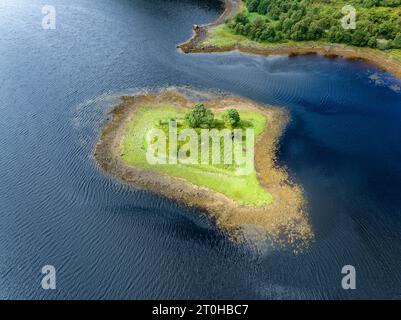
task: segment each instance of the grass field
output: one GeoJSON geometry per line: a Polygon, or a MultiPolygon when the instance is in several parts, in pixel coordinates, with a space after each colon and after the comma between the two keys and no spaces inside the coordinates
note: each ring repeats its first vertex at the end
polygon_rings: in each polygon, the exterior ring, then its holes
{"type": "MultiPolygon", "coordinates": [[[[119,152],[124,163],[133,166],[166,174],[185,179],[198,186],[206,187],[212,190],[222,193],[239,204],[253,206],[262,206],[272,202],[272,196],[261,187],[257,178],[255,171],[248,175],[240,175],[236,174],[236,165],[203,165],[199,164],[193,165],[176,164],[154,165],[149,164],[146,157],[147,145],[146,136],[151,129],[155,128],[167,130],[166,125],[170,119],[176,119],[179,131],[185,128],[184,115],[189,110],[172,105],[166,104],[165,105],[143,106],[137,110],[133,119],[127,126],[122,141],[119,152]]],[[[248,111],[240,111],[242,128],[252,128],[255,132],[255,140],[262,133],[267,122],[266,117],[260,113],[248,111]]],[[[222,125],[222,112],[215,112],[215,118],[220,130],[222,125]]]]}
{"type": "Polygon", "coordinates": [[[243,47],[264,48],[278,48],[286,46],[293,46],[316,45],[328,45],[328,43],[323,41],[296,41],[274,42],[276,43],[268,42],[261,42],[253,41],[242,35],[237,35],[232,32],[227,25],[223,24],[213,28],[209,30],[209,34],[207,38],[204,42],[199,45],[204,46],[213,46],[218,48],[222,48],[227,47],[238,44],[242,45],[243,47]]]}

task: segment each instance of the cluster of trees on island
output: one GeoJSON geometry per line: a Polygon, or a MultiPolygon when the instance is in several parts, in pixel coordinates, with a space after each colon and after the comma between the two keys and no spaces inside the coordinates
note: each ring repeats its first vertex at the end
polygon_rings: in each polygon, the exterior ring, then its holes
{"type": "MultiPolygon", "coordinates": [[[[191,128],[198,128],[209,129],[215,127],[216,123],[213,112],[209,109],[206,108],[204,104],[200,103],[195,105],[195,107],[185,115],[185,120],[187,125],[191,128]]],[[[227,109],[223,114],[223,119],[225,127],[232,129],[237,128],[240,124],[241,120],[239,112],[235,109],[227,109]]]]}
{"type": "Polygon", "coordinates": [[[336,43],[342,43],[364,47],[378,48],[383,50],[390,49],[401,49],[401,0],[350,0],[345,3],[335,0],[245,0],[247,10],[240,13],[227,23],[230,29],[253,40],[261,42],[284,42],[289,40],[298,41],[314,41],[321,40],[336,43]],[[341,20],[344,16],[341,10],[345,4],[354,6],[356,10],[356,29],[344,29],[341,24],[341,20]]]}
{"type": "Polygon", "coordinates": [[[255,125],[263,123],[264,116],[253,114],[251,119],[248,114],[242,114],[242,119],[237,109],[230,108],[216,114],[202,103],[197,103],[190,111],[183,113],[181,112],[167,122],[159,118],[159,126],[151,130],[147,136],[147,150],[146,155],[148,164],[178,164],[189,164],[193,165],[200,164],[234,172],[238,176],[251,174],[254,170],[255,125]]]}

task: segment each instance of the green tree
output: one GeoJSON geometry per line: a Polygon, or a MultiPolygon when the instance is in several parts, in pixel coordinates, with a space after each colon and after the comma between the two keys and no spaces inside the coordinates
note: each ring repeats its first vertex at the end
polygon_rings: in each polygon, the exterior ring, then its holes
{"type": "Polygon", "coordinates": [[[386,21],[379,25],[379,31],[380,35],[387,39],[392,38],[394,35],[395,26],[389,21],[386,21]]]}
{"type": "Polygon", "coordinates": [[[270,27],[266,27],[262,32],[260,36],[260,40],[263,41],[267,41],[274,42],[276,39],[276,33],[274,29],[275,28],[270,27]]]}
{"type": "Polygon", "coordinates": [[[319,39],[321,38],[323,33],[323,29],[319,26],[318,22],[314,21],[309,25],[309,27],[307,35],[309,40],[314,40],[319,39]]]}
{"type": "Polygon", "coordinates": [[[353,34],[352,37],[352,44],[356,46],[366,46],[368,42],[367,34],[361,29],[356,29],[353,34]]]}
{"type": "Polygon", "coordinates": [[[235,24],[241,24],[245,25],[249,23],[249,19],[247,15],[244,13],[241,12],[237,14],[234,19],[235,24]]]}
{"type": "Polygon", "coordinates": [[[223,115],[223,119],[226,126],[230,128],[234,128],[238,126],[240,124],[240,120],[241,121],[239,112],[235,109],[228,109],[230,110],[226,110],[223,115]]]}
{"type": "Polygon", "coordinates": [[[200,103],[200,104],[195,105],[195,107],[189,112],[185,115],[185,120],[189,127],[194,128],[209,128],[213,126],[214,120],[214,115],[211,110],[207,109],[204,104],[200,103]]]}
{"type": "Polygon", "coordinates": [[[392,47],[396,48],[401,49],[401,33],[398,33],[392,42],[392,47]]]}
{"type": "Polygon", "coordinates": [[[256,12],[259,5],[259,1],[257,0],[249,0],[251,1],[247,1],[247,7],[250,12],[256,12]]]}
{"type": "Polygon", "coordinates": [[[368,42],[368,46],[372,48],[376,48],[377,46],[377,39],[375,37],[371,37],[368,42]]]}
{"type": "Polygon", "coordinates": [[[259,4],[258,9],[257,8],[258,13],[262,14],[266,14],[268,12],[269,4],[269,0],[261,0],[259,4]]]}

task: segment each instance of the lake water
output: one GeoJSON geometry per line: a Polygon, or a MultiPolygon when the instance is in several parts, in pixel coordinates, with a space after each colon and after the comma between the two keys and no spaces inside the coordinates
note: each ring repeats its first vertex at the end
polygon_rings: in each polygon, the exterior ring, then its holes
{"type": "Polygon", "coordinates": [[[57,11],[57,30],[43,30],[41,9],[48,1],[30,0],[1,0],[0,8],[0,298],[45,299],[83,298],[87,299],[180,298],[316,299],[325,298],[401,298],[401,94],[390,86],[401,85],[395,78],[366,63],[314,56],[288,57],[256,57],[238,53],[185,55],[176,50],[176,45],[190,37],[192,25],[213,21],[223,10],[218,0],[91,0],[51,1],[57,11]],[[206,219],[172,202],[151,194],[121,185],[101,173],[90,154],[107,119],[107,113],[120,95],[167,86],[189,86],[204,90],[218,89],[290,109],[292,121],[282,140],[279,153],[279,162],[287,166],[293,178],[304,187],[310,208],[310,218],[317,240],[299,256],[283,250],[264,249],[258,254],[246,247],[233,244],[206,219]],[[41,267],[48,264],[57,268],[57,291],[44,291],[41,287],[41,267]],[[357,268],[357,291],[341,290],[342,267],[349,264],[357,268]]]}

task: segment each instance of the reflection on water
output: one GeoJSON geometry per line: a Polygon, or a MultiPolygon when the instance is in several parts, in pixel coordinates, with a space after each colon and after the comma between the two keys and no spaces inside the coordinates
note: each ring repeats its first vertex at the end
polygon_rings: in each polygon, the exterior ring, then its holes
{"type": "Polygon", "coordinates": [[[192,34],[190,26],[214,20],[222,9],[217,1],[174,0],[97,0],[52,1],[57,10],[57,30],[43,31],[40,24],[42,0],[3,0],[0,6],[0,113],[0,199],[0,298],[332,298],[394,298],[400,295],[401,213],[401,159],[400,93],[389,88],[401,85],[397,80],[367,64],[314,56],[296,57],[255,57],[238,53],[183,55],[174,47],[192,34]],[[304,187],[317,240],[310,249],[298,256],[285,251],[263,250],[259,255],[231,243],[204,217],[157,196],[116,183],[102,173],[94,163],[91,152],[107,116],[107,112],[120,95],[172,85],[229,91],[265,103],[283,106],[290,110],[292,121],[281,143],[278,159],[304,187]],[[58,291],[45,293],[40,287],[41,267],[47,263],[56,266],[58,291]],[[341,290],[341,267],[348,263],[357,267],[358,290],[351,292],[341,290]],[[378,84],[371,78],[376,74],[382,82],[378,84]]]}

